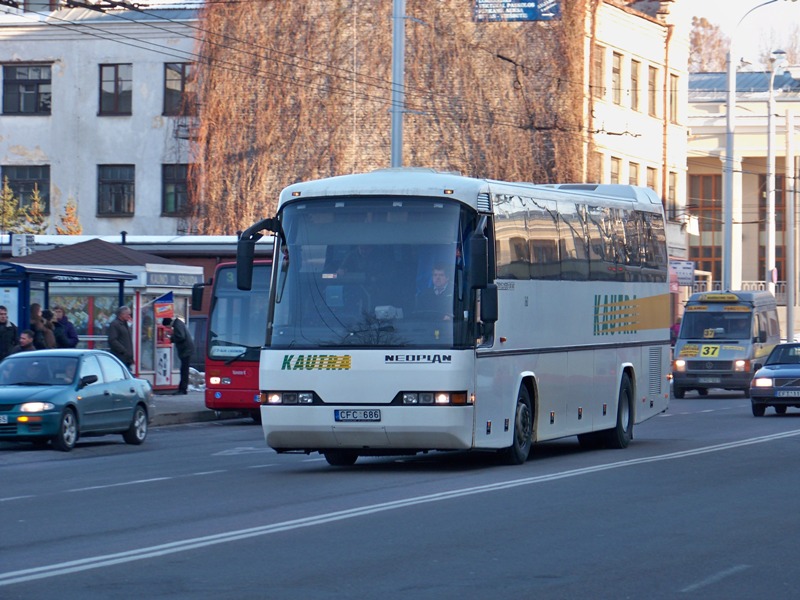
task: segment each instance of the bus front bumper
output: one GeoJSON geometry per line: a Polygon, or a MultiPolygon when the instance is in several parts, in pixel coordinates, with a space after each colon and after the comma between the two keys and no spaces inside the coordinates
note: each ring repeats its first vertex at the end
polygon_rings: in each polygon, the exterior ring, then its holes
{"type": "Polygon", "coordinates": [[[262,425],[267,445],[278,451],[296,450],[309,452],[333,449],[354,449],[370,451],[431,450],[464,450],[473,448],[473,422],[474,410],[472,406],[319,406],[267,406],[262,406],[262,425]],[[349,421],[341,419],[364,417],[365,412],[371,420],[349,421]]]}

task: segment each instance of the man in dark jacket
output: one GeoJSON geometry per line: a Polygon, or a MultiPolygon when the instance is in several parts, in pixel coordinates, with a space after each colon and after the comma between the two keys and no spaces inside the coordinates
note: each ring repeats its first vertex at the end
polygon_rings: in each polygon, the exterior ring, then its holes
{"type": "Polygon", "coordinates": [[[184,322],[179,318],[172,319],[167,317],[162,320],[163,325],[172,327],[172,341],[176,348],[178,356],[180,360],[180,382],[176,395],[184,395],[188,393],[190,363],[194,348],[193,340],[184,322]]]}
{"type": "Polygon", "coordinates": [[[10,353],[13,354],[20,352],[34,351],[38,349],[34,346],[34,330],[26,329],[21,332],[18,343],[12,348],[10,353]]]}
{"type": "Polygon", "coordinates": [[[55,323],[59,324],[63,330],[64,337],[60,342],[57,338],[57,347],[75,348],[78,344],[79,340],[77,332],[75,327],[68,319],[62,306],[58,305],[53,308],[53,310],[55,317],[55,323]]]}
{"type": "Polygon", "coordinates": [[[8,309],[4,306],[0,305],[0,360],[8,356],[12,348],[18,343],[18,330],[16,326],[8,320],[8,309]]]}
{"type": "Polygon", "coordinates": [[[134,356],[132,336],[129,323],[132,319],[131,309],[123,305],[117,309],[116,315],[116,319],[111,322],[108,328],[108,343],[110,352],[118,358],[134,373],[134,356]]]}

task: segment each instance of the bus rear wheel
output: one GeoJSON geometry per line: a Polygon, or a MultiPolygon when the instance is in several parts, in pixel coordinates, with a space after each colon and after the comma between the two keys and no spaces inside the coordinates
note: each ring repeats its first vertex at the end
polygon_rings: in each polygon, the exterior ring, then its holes
{"type": "Polygon", "coordinates": [[[528,458],[531,449],[533,428],[533,413],[530,395],[526,387],[522,385],[519,390],[516,406],[511,446],[505,449],[505,458],[508,463],[514,465],[523,464],[528,458]]]}
{"type": "Polygon", "coordinates": [[[613,428],[604,432],[604,440],[606,447],[614,449],[623,449],[628,446],[633,436],[634,413],[632,384],[629,376],[624,374],[620,386],[618,402],[616,426],[613,428]]]}
{"type": "Polygon", "coordinates": [[[330,450],[323,453],[326,460],[331,466],[351,466],[355,464],[359,456],[357,452],[349,450],[330,450]]]}

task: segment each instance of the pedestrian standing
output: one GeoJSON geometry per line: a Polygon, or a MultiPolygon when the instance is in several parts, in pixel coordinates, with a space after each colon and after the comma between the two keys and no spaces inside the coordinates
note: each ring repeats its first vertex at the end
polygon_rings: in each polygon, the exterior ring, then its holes
{"type": "Polygon", "coordinates": [[[45,342],[45,349],[52,349],[56,347],[56,341],[53,322],[54,318],[53,312],[48,309],[44,309],[41,314],[43,318],[41,322],[43,326],[42,331],[45,342]]]}
{"type": "Polygon", "coordinates": [[[178,356],[180,360],[180,381],[178,389],[175,393],[177,395],[184,395],[188,393],[189,377],[189,369],[192,355],[194,351],[194,343],[192,337],[183,321],[177,317],[174,319],[167,317],[162,320],[163,325],[172,327],[172,341],[176,348],[178,356]]]}
{"type": "Polygon", "coordinates": [[[0,304],[0,360],[9,355],[12,349],[18,343],[18,328],[8,318],[8,308],[0,304]]]}
{"type": "Polygon", "coordinates": [[[45,329],[41,306],[39,303],[32,303],[30,306],[30,330],[34,332],[33,342],[36,349],[47,349],[47,345],[44,331],[45,329]]]}
{"type": "Polygon", "coordinates": [[[27,329],[21,332],[18,344],[13,347],[10,353],[13,354],[20,352],[33,351],[37,350],[34,344],[34,331],[27,329]]]}
{"type": "Polygon", "coordinates": [[[75,348],[79,342],[79,338],[75,327],[67,317],[64,308],[60,305],[56,305],[53,309],[56,322],[63,328],[63,332],[65,336],[65,341],[61,341],[66,345],[58,345],[59,348],[63,347],[68,348],[75,348]]]}
{"type": "Polygon", "coordinates": [[[127,306],[122,305],[116,310],[116,317],[110,324],[108,328],[108,343],[110,351],[126,365],[133,374],[134,371],[134,356],[132,336],[130,328],[130,324],[132,317],[131,309],[127,306]]]}

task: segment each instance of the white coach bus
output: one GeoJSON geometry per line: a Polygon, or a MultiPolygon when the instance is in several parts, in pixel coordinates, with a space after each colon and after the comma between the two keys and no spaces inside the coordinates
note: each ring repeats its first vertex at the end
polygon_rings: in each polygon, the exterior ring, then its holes
{"type": "Polygon", "coordinates": [[[669,397],[669,314],[668,263],[662,203],[651,189],[620,185],[538,185],[475,179],[424,169],[388,169],[294,184],[281,192],[277,215],[253,225],[239,237],[237,281],[242,290],[250,287],[254,245],[265,229],[276,233],[265,344],[260,355],[261,414],[266,443],[278,452],[321,452],[331,465],[350,466],[362,455],[410,454],[431,450],[500,450],[512,465],[526,461],[533,442],[577,435],[581,445],[626,448],[633,435],[633,425],[666,410],[669,397]]]}

